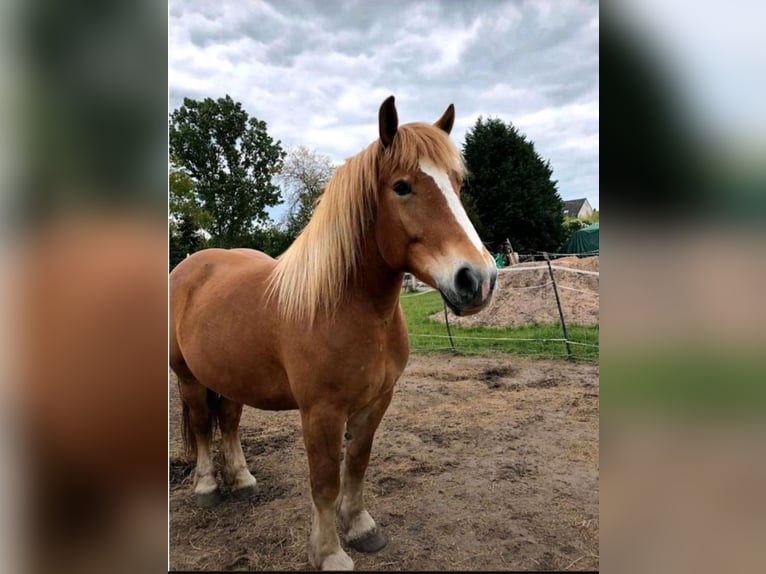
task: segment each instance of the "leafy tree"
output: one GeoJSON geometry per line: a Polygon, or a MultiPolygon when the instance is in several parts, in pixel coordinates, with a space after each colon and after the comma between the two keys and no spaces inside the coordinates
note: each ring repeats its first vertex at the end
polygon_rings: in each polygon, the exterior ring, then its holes
{"type": "Polygon", "coordinates": [[[322,155],[304,146],[297,146],[289,151],[284,161],[280,178],[287,193],[287,198],[289,205],[285,219],[286,231],[294,239],[306,225],[313,214],[317,201],[323,192],[325,186],[333,174],[334,167],[330,158],[322,155]]]}
{"type": "Polygon", "coordinates": [[[575,232],[580,230],[589,224],[584,221],[574,217],[565,217],[565,219],[562,226],[563,230],[563,242],[566,242],[575,232]]]}
{"type": "Polygon", "coordinates": [[[171,170],[169,174],[169,247],[170,269],[174,267],[187,255],[205,247],[206,243],[200,234],[200,230],[208,228],[213,218],[202,206],[195,192],[195,183],[186,172],[174,165],[173,159],[171,159],[171,170]]]}
{"type": "MultiPolygon", "coordinates": [[[[223,247],[238,247],[247,242],[258,224],[270,221],[265,208],[281,203],[280,190],[271,180],[280,170],[284,153],[279,141],[274,141],[268,133],[266,123],[250,116],[240,104],[228,96],[214,100],[208,97],[202,101],[185,98],[182,106],[170,115],[169,138],[171,156],[193,183],[192,195],[209,217],[209,231],[212,236],[211,245],[223,247]]],[[[179,205],[194,203],[179,197],[179,205]]]]}
{"type": "Polygon", "coordinates": [[[291,233],[282,226],[272,224],[262,228],[256,229],[251,238],[251,242],[246,246],[248,247],[259,250],[273,257],[277,257],[287,249],[295,238],[291,233]]]}
{"type": "Polygon", "coordinates": [[[183,214],[180,218],[178,222],[171,221],[169,243],[169,247],[170,269],[174,267],[188,255],[197,251],[205,246],[205,242],[199,232],[200,228],[192,217],[187,214],[183,214]]]}
{"type": "Polygon", "coordinates": [[[480,229],[481,223],[477,211],[477,203],[474,197],[465,193],[461,193],[461,201],[469,219],[477,230],[480,229]]]}
{"type": "Polygon", "coordinates": [[[213,221],[212,216],[203,206],[196,192],[195,183],[185,171],[174,166],[171,160],[171,170],[169,174],[169,212],[173,220],[178,221],[185,217],[195,222],[199,228],[208,229],[213,221]]]}
{"type": "Polygon", "coordinates": [[[484,240],[499,245],[508,237],[516,251],[524,252],[541,250],[554,251],[563,241],[563,202],[558,194],[549,161],[544,161],[534,149],[534,144],[510,124],[506,124],[500,119],[484,119],[480,117],[466,135],[463,151],[469,174],[464,183],[463,192],[467,197],[463,201],[470,205],[478,220],[478,230],[484,240]]]}
{"type": "Polygon", "coordinates": [[[178,233],[171,224],[171,228],[169,232],[169,270],[171,270],[182,261],[185,256],[185,251],[178,236],[178,233]]]}

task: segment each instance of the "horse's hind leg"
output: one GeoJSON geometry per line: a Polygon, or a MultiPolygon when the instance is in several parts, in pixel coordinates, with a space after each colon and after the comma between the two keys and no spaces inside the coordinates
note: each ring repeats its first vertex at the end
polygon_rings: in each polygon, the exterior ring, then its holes
{"type": "Polygon", "coordinates": [[[179,373],[180,391],[183,403],[183,412],[184,434],[189,455],[196,458],[196,465],[194,473],[194,496],[196,504],[203,507],[215,506],[220,500],[220,493],[215,476],[213,460],[211,454],[211,445],[215,419],[213,411],[213,394],[189,374],[179,373]]]}
{"type": "Polygon", "coordinates": [[[374,435],[392,397],[392,393],[387,393],[350,417],[347,422],[346,445],[341,474],[341,489],[338,507],[338,514],[340,525],[349,546],[360,552],[376,552],[387,546],[387,539],[365,508],[363,496],[363,483],[370,456],[374,435]]]}
{"type": "Polygon", "coordinates": [[[232,488],[232,493],[237,497],[247,497],[255,493],[256,480],[248,469],[246,460],[242,449],[239,432],[239,425],[243,408],[243,405],[222,397],[217,410],[218,421],[222,436],[221,441],[221,450],[224,462],[222,471],[224,479],[232,488]]]}

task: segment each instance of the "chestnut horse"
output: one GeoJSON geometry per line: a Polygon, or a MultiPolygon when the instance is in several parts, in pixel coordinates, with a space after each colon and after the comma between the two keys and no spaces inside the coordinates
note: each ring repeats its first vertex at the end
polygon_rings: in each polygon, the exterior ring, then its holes
{"type": "Polygon", "coordinates": [[[452,104],[435,124],[412,123],[399,126],[393,95],[379,108],[379,139],[338,168],[330,180],[310,222],[288,250],[276,260],[252,249],[206,249],[186,258],[170,275],[170,363],[179,380],[187,444],[196,459],[194,490],[197,503],[208,506],[220,498],[210,451],[213,422],[221,428],[222,474],[235,494],[251,492],[257,482],[248,469],[237,432],[243,405],[270,410],[299,409],[309,466],[313,516],[307,554],[312,567],[324,569],[353,569],[353,561],[342,548],[336,528],[336,516],[346,544],[357,551],[376,552],[388,542],[364,506],[363,481],[377,427],[392,398],[393,388],[408,362],[409,339],[399,297],[405,271],[439,290],[449,307],[458,315],[477,313],[489,303],[496,281],[496,265],[468,218],[459,198],[464,169],[461,155],[448,136],[455,120],[452,104]],[[341,458],[344,433],[347,445],[341,458]]]}

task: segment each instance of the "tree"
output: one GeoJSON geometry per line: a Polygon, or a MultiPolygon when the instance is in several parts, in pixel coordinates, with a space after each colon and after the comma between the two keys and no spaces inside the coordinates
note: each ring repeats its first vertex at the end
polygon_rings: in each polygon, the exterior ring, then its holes
{"type": "Polygon", "coordinates": [[[170,115],[169,138],[171,156],[193,183],[191,195],[209,217],[209,231],[212,236],[211,245],[230,248],[243,245],[253,233],[258,223],[267,223],[269,219],[266,208],[281,203],[280,190],[271,180],[279,171],[285,154],[279,141],[274,141],[268,133],[266,123],[251,116],[228,95],[217,100],[207,98],[201,102],[185,97],[183,105],[170,115]]]}
{"type": "Polygon", "coordinates": [[[484,240],[499,245],[508,237],[516,251],[554,251],[561,245],[563,238],[563,203],[558,193],[549,162],[543,160],[535,150],[533,142],[529,141],[513,126],[495,118],[484,119],[480,116],[475,125],[466,134],[463,151],[469,174],[464,183],[463,192],[467,196],[463,201],[471,206],[476,218],[477,229],[484,240]]]}
{"type": "Polygon", "coordinates": [[[563,227],[563,241],[566,242],[574,233],[587,226],[589,224],[584,221],[575,217],[565,217],[562,227],[563,227]]]}
{"type": "Polygon", "coordinates": [[[280,178],[287,193],[287,198],[289,205],[285,218],[286,232],[294,239],[306,225],[313,214],[317,201],[323,192],[325,186],[333,174],[334,167],[330,158],[322,155],[304,146],[297,146],[289,151],[284,161],[280,178]]]}
{"type": "Polygon", "coordinates": [[[204,241],[199,232],[200,228],[190,215],[184,213],[177,223],[171,222],[169,247],[170,269],[174,267],[188,255],[197,251],[204,246],[204,241]]]}
{"type": "Polygon", "coordinates": [[[171,269],[181,261],[187,255],[205,247],[206,243],[200,234],[200,230],[209,228],[213,217],[203,208],[195,191],[195,183],[187,173],[175,165],[175,160],[171,157],[171,169],[169,173],[169,256],[171,269]]]}
{"type": "Polygon", "coordinates": [[[271,224],[255,231],[250,244],[246,246],[263,252],[272,257],[277,257],[285,251],[296,237],[292,235],[282,226],[271,224]]]}
{"type": "Polygon", "coordinates": [[[206,230],[210,228],[214,218],[204,207],[196,191],[195,183],[185,171],[177,167],[171,157],[171,169],[169,175],[169,212],[171,219],[171,228],[174,222],[178,222],[185,218],[195,223],[197,227],[206,230]]]}

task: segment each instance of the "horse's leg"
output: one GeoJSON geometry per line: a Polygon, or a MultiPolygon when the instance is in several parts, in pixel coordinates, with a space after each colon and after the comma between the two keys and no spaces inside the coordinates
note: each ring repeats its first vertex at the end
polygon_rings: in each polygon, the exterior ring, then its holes
{"type": "Polygon", "coordinates": [[[221,449],[223,456],[223,478],[231,486],[233,494],[238,497],[246,497],[251,495],[255,492],[256,480],[248,469],[246,460],[242,449],[239,432],[239,425],[243,408],[243,405],[222,397],[217,408],[218,421],[222,436],[221,441],[221,449]]]}
{"type": "Polygon", "coordinates": [[[370,456],[374,435],[383,416],[391,400],[392,394],[390,391],[350,417],[347,422],[346,445],[341,474],[341,490],[338,511],[341,529],[349,546],[360,552],[376,552],[385,547],[388,541],[373,519],[365,508],[363,496],[363,483],[370,456]]]}
{"type": "Polygon", "coordinates": [[[214,415],[208,401],[208,389],[190,376],[179,375],[181,396],[184,404],[183,415],[183,421],[187,443],[192,455],[196,455],[196,465],[194,473],[194,496],[196,504],[203,507],[210,507],[220,502],[220,494],[216,480],[211,450],[214,421],[214,415]]]}
{"type": "Polygon", "coordinates": [[[353,570],[353,561],[341,547],[336,528],[336,504],[340,488],[340,454],[345,417],[344,413],[337,409],[316,405],[306,409],[301,409],[303,435],[308,457],[313,505],[313,516],[308,551],[309,560],[312,566],[324,570],[353,570]]]}

